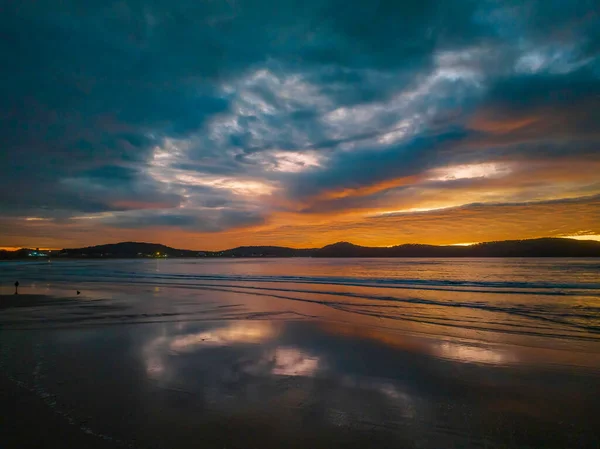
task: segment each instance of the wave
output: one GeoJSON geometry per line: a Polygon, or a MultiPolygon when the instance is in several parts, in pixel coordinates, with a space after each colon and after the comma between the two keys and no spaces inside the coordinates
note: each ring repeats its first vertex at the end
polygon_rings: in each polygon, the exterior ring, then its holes
{"type": "MultiPolygon", "coordinates": [[[[149,280],[153,282],[164,281],[166,286],[174,281],[184,281],[192,284],[204,281],[270,283],[286,283],[328,285],[358,287],[411,289],[479,293],[523,294],[539,294],[557,296],[579,295],[583,294],[587,295],[600,296],[600,283],[570,283],[511,281],[475,281],[440,279],[425,279],[409,278],[395,279],[389,278],[326,276],[307,276],[265,275],[261,276],[239,275],[218,275],[162,274],[103,270],[98,272],[92,272],[83,269],[75,271],[50,273],[34,276],[35,280],[39,282],[55,281],[104,282],[113,282],[130,283],[142,280],[149,280]]],[[[24,272],[22,277],[27,279],[32,277],[24,272]]]]}

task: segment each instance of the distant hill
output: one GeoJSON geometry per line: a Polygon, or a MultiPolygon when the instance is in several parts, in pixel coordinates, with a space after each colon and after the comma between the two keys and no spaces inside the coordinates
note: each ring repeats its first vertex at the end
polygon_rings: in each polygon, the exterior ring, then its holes
{"type": "MultiPolygon", "coordinates": [[[[346,242],[340,242],[315,249],[298,249],[275,246],[244,246],[222,251],[202,251],[178,249],[159,244],[138,242],[125,242],[57,251],[45,252],[50,257],[73,258],[111,258],[166,257],[319,257],[435,257],[439,258],[450,257],[600,257],[600,242],[558,238],[542,238],[538,239],[501,241],[481,243],[469,246],[441,246],[417,244],[406,244],[389,247],[365,247],[346,242]]],[[[30,258],[33,250],[23,249],[15,251],[0,251],[0,259],[13,259],[30,258]]]]}
{"type": "Polygon", "coordinates": [[[345,242],[341,242],[318,249],[313,253],[313,257],[448,257],[600,257],[600,242],[558,238],[541,238],[539,239],[499,241],[495,242],[488,242],[467,246],[442,246],[415,244],[407,244],[390,247],[364,247],[345,242]]]}
{"type": "Polygon", "coordinates": [[[73,249],[65,249],[60,252],[59,256],[82,257],[111,257],[120,258],[165,256],[170,257],[193,257],[202,256],[204,252],[198,251],[176,249],[160,244],[136,242],[120,242],[122,243],[109,244],[73,249]]]}
{"type": "Polygon", "coordinates": [[[347,242],[340,242],[330,245],[328,245],[316,251],[313,255],[315,257],[449,257],[460,256],[462,247],[442,246],[415,244],[407,244],[389,247],[367,247],[355,245],[347,242]]]}
{"type": "Polygon", "coordinates": [[[470,250],[473,257],[568,257],[600,257],[600,242],[588,240],[581,240],[557,238],[539,238],[541,239],[519,240],[503,241],[482,243],[470,246],[465,248],[470,250]]]}
{"type": "Polygon", "coordinates": [[[284,247],[272,246],[247,246],[239,247],[222,251],[200,251],[176,249],[160,244],[133,242],[122,242],[124,243],[111,244],[75,249],[66,249],[61,251],[61,254],[73,257],[191,257],[287,257],[310,256],[314,250],[296,249],[284,247]]]}

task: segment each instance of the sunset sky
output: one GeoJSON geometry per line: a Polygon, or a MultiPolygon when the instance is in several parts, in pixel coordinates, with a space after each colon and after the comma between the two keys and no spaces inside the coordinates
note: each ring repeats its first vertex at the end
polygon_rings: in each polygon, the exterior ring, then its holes
{"type": "Polygon", "coordinates": [[[600,18],[597,0],[436,0],[212,0],[38,1],[2,1],[0,23],[3,66],[0,93],[0,247],[75,247],[122,241],[148,241],[189,249],[221,249],[242,245],[320,246],[342,240],[364,245],[383,246],[405,243],[458,244],[555,235],[600,239],[600,18]]]}

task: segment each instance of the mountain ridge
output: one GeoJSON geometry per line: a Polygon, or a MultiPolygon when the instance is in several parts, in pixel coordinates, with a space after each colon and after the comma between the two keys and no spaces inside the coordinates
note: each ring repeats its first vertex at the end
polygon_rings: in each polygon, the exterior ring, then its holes
{"type": "MultiPolygon", "coordinates": [[[[591,240],[582,240],[563,238],[540,238],[483,242],[467,246],[444,246],[421,244],[403,244],[387,247],[372,247],[356,245],[346,241],[338,242],[318,248],[293,248],[281,246],[241,246],[221,251],[209,251],[178,249],[157,243],[137,242],[123,242],[45,252],[42,257],[99,258],[175,257],[354,257],[561,257],[600,257],[600,242],[591,240]]],[[[0,251],[0,259],[29,258],[34,251],[29,249],[22,249],[15,251],[0,251]]]]}

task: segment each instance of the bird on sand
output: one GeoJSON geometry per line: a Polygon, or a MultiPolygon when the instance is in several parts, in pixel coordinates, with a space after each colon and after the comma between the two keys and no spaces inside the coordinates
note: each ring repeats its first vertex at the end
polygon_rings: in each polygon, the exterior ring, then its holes
{"type": "Polygon", "coordinates": [[[80,295],[80,291],[78,289],[76,292],[77,295],[80,295]]]}

